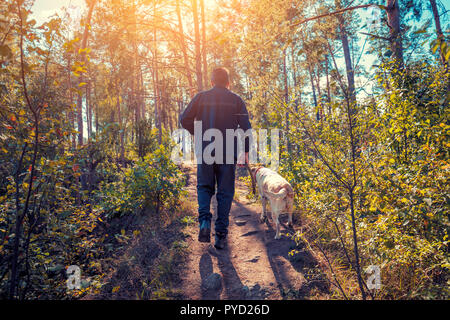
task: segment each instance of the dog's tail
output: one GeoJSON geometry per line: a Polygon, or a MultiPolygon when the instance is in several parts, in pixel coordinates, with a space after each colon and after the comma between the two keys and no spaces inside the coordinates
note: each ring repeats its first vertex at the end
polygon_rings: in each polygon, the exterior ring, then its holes
{"type": "Polygon", "coordinates": [[[285,198],[288,192],[288,190],[287,189],[283,187],[278,193],[274,193],[267,190],[265,192],[269,193],[273,198],[277,199],[281,199],[285,198]]]}

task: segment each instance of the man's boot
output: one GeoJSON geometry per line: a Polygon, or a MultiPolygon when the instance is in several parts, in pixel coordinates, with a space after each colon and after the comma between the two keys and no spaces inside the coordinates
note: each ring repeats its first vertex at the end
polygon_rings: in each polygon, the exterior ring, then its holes
{"type": "Polygon", "coordinates": [[[223,249],[226,247],[227,241],[227,236],[225,233],[217,232],[216,231],[215,240],[215,248],[219,249],[223,249]]]}
{"type": "Polygon", "coordinates": [[[200,229],[198,239],[199,242],[205,242],[209,243],[210,241],[210,236],[211,230],[210,221],[206,220],[205,220],[200,223],[200,229]]]}

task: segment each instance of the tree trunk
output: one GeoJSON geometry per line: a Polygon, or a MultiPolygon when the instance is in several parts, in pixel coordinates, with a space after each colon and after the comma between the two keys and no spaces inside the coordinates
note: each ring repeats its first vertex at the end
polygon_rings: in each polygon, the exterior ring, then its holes
{"type": "Polygon", "coordinates": [[[320,64],[318,61],[317,66],[317,73],[315,74],[316,78],[317,89],[318,105],[319,107],[317,115],[318,120],[323,120],[322,110],[323,106],[322,101],[322,96],[320,84],[320,76],[321,72],[320,68],[320,64]]]}
{"type": "Polygon", "coordinates": [[[286,104],[290,103],[289,102],[289,93],[288,82],[287,63],[286,58],[287,60],[286,53],[286,48],[283,53],[283,71],[284,89],[284,99],[286,104]]]}
{"type": "MultiPolygon", "coordinates": [[[[329,59],[328,55],[325,55],[325,67],[326,79],[327,97],[327,101],[330,105],[331,101],[331,91],[329,77],[329,59]]],[[[330,109],[330,106],[329,107],[330,109]]]]}
{"type": "Polygon", "coordinates": [[[445,56],[443,51],[440,45],[444,40],[444,36],[441,27],[439,13],[436,2],[436,0],[430,0],[430,2],[433,14],[436,30],[437,37],[439,41],[439,46],[441,61],[445,67],[446,63],[445,56]]]}
{"type": "MultiPolygon", "coordinates": [[[[159,81],[158,64],[158,57],[157,34],[157,30],[155,24],[154,31],[154,45],[153,66],[153,70],[152,74],[153,82],[155,110],[154,109],[155,115],[155,124],[158,130],[158,143],[161,144],[162,142],[162,136],[161,117],[161,113],[159,109],[160,103],[159,81]]],[[[156,3],[154,3],[154,17],[158,16],[157,15],[156,7],[156,3]]]]}
{"type": "Polygon", "coordinates": [[[187,53],[187,48],[185,40],[183,28],[181,15],[179,3],[179,0],[176,0],[176,8],[178,20],[179,31],[180,39],[180,43],[183,55],[185,71],[188,82],[189,88],[189,93],[191,98],[193,98],[194,94],[194,90],[191,72],[191,70],[189,66],[189,61],[187,53]]]}
{"type": "Polygon", "coordinates": [[[201,46],[200,48],[201,43],[199,26],[198,11],[197,4],[197,0],[192,0],[193,18],[194,23],[195,39],[195,52],[196,68],[197,88],[199,92],[204,90],[203,89],[202,67],[201,56],[201,46]]]}
{"type": "Polygon", "coordinates": [[[398,0],[386,0],[387,20],[390,32],[389,43],[390,41],[391,50],[393,53],[397,63],[400,68],[403,68],[404,61],[403,60],[403,51],[401,34],[400,27],[400,12],[399,7],[398,0]]]}
{"type": "Polygon", "coordinates": [[[208,79],[207,56],[206,57],[207,52],[206,48],[207,44],[206,39],[206,32],[205,13],[205,9],[204,0],[200,0],[201,13],[202,31],[202,52],[203,72],[203,83],[204,87],[208,87],[208,83],[209,83],[208,79]]]}
{"type": "Polygon", "coordinates": [[[312,89],[314,104],[316,108],[318,106],[318,102],[317,100],[315,88],[313,76],[311,67],[312,66],[308,65],[308,69],[310,77],[310,81],[312,89]]]}
{"type": "Polygon", "coordinates": [[[22,227],[25,217],[28,213],[31,196],[33,189],[33,185],[35,173],[35,167],[39,150],[40,128],[40,120],[39,111],[34,108],[29,97],[27,87],[25,76],[25,68],[23,42],[24,35],[22,10],[21,3],[17,1],[17,7],[20,24],[20,42],[19,46],[20,52],[20,58],[21,80],[25,100],[30,111],[33,115],[34,137],[34,143],[33,154],[31,158],[30,173],[30,179],[28,185],[23,211],[20,214],[19,193],[19,189],[18,184],[19,174],[26,151],[26,143],[23,149],[22,153],[16,173],[16,210],[15,233],[13,248],[13,254],[11,258],[11,268],[9,288],[9,299],[15,299],[18,284],[19,268],[18,261],[20,254],[20,247],[22,227]]]}
{"type": "MultiPolygon", "coordinates": [[[[69,97],[71,109],[69,112],[69,118],[70,128],[73,129],[75,128],[75,114],[72,107],[73,107],[74,97],[73,99],[72,87],[71,70],[72,66],[70,56],[70,54],[68,54],[67,69],[67,86],[69,94],[69,97]]],[[[75,134],[71,133],[71,140],[72,148],[75,149],[76,147],[76,138],[75,134]]]]}
{"type": "Polygon", "coordinates": [[[141,116],[144,121],[146,118],[145,96],[145,89],[143,76],[143,72],[141,66],[139,68],[140,80],[139,78],[140,84],[140,92],[139,90],[140,96],[140,101],[139,99],[141,106],[141,116]]]}
{"type": "Polygon", "coordinates": [[[355,121],[354,112],[351,104],[347,101],[347,114],[349,131],[350,141],[351,161],[352,183],[348,185],[350,211],[351,217],[352,228],[353,238],[353,243],[355,259],[355,269],[357,276],[359,287],[364,301],[366,298],[366,294],[363,283],[364,283],[361,272],[358,244],[356,224],[356,219],[354,207],[355,207],[354,194],[355,189],[357,185],[357,177],[356,164],[357,154],[356,150],[358,145],[358,141],[354,135],[355,121]]]}
{"type": "Polygon", "coordinates": [[[338,65],[335,58],[332,47],[331,46],[328,40],[327,41],[327,45],[330,53],[331,59],[331,60],[333,63],[334,69],[335,67],[337,77],[336,77],[342,91],[345,97],[347,94],[347,89],[346,89],[342,79],[342,76],[339,71],[338,65]]]}
{"type": "Polygon", "coordinates": [[[294,47],[291,47],[291,62],[292,74],[293,84],[294,89],[293,91],[295,95],[296,93],[298,88],[297,87],[298,84],[297,79],[297,66],[295,62],[294,47]]]}
{"type": "Polygon", "coordinates": [[[355,87],[354,72],[351,57],[347,31],[346,31],[344,18],[340,15],[338,16],[340,36],[343,48],[344,56],[346,67],[346,71],[348,84],[347,97],[352,105],[353,109],[356,102],[356,96],[355,87]]]}
{"type": "Polygon", "coordinates": [[[299,90],[298,85],[298,80],[297,67],[295,59],[295,46],[291,46],[291,63],[293,82],[293,90],[294,96],[296,96],[298,92],[298,98],[296,98],[296,100],[294,104],[294,109],[296,113],[298,111],[298,107],[301,103],[301,90],[299,90]]]}
{"type": "Polygon", "coordinates": [[[354,211],[354,198],[353,189],[349,190],[350,201],[351,219],[352,226],[353,242],[353,246],[355,258],[355,270],[357,274],[358,283],[362,296],[363,300],[366,300],[366,293],[364,287],[361,271],[358,245],[357,234],[356,223],[356,219],[354,211]]]}
{"type": "Polygon", "coordinates": [[[154,111],[155,125],[158,130],[158,142],[161,143],[162,141],[162,137],[161,118],[161,114],[159,108],[160,103],[159,88],[158,81],[159,83],[158,75],[157,64],[154,60],[153,65],[153,69],[152,76],[153,84],[154,100],[154,104],[155,106],[154,111]]]}
{"type": "Polygon", "coordinates": [[[120,146],[120,162],[123,166],[125,162],[124,159],[124,135],[125,127],[123,124],[123,116],[121,108],[120,99],[120,88],[117,80],[116,85],[116,91],[117,89],[116,96],[116,106],[118,117],[119,128],[120,146]]]}
{"type": "MultiPolygon", "coordinates": [[[[134,125],[131,127],[134,128],[134,142],[137,145],[138,155],[141,159],[143,156],[142,152],[141,133],[141,121],[142,113],[140,99],[140,76],[141,74],[137,40],[137,29],[136,25],[137,21],[136,16],[136,8],[135,1],[133,0],[132,7],[131,18],[133,22],[131,30],[131,38],[133,50],[133,56],[134,60],[133,73],[131,79],[131,107],[134,112],[134,125]]],[[[133,142],[133,136],[132,139],[133,142]]]]}
{"type": "Polygon", "coordinates": [[[95,108],[95,124],[96,136],[98,135],[99,131],[98,132],[99,128],[98,113],[97,93],[96,86],[95,74],[94,76],[93,85],[94,85],[93,90],[94,90],[93,94],[94,92],[95,108]]]}
{"type": "Polygon", "coordinates": [[[92,112],[91,93],[91,81],[89,80],[87,85],[86,86],[86,99],[87,119],[87,124],[88,140],[90,140],[92,136],[92,112]]]}
{"type": "MultiPolygon", "coordinates": [[[[283,68],[284,88],[284,94],[285,104],[289,106],[289,91],[288,82],[287,63],[287,59],[286,50],[285,48],[283,55],[284,56],[283,61],[283,68]]],[[[288,135],[290,123],[289,115],[289,111],[286,111],[285,115],[286,117],[286,123],[285,127],[286,133],[286,139],[287,151],[290,152],[290,146],[289,135],[288,135]]]]}
{"type": "MultiPolygon", "coordinates": [[[[78,140],[78,145],[83,145],[83,112],[82,107],[83,96],[82,91],[79,85],[84,81],[84,77],[82,73],[81,73],[79,78],[78,87],[80,91],[78,95],[77,102],[77,118],[78,140]]],[[[86,62],[86,51],[85,51],[89,34],[90,24],[93,12],[94,6],[96,2],[95,0],[91,0],[90,3],[84,31],[81,46],[81,57],[80,62],[83,67],[86,62]]]]}

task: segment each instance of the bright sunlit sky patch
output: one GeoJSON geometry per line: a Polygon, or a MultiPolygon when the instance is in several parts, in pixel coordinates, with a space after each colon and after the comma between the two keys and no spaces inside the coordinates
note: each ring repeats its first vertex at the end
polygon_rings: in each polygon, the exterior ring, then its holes
{"type": "Polygon", "coordinates": [[[45,22],[50,17],[56,13],[61,14],[63,7],[69,8],[69,11],[74,19],[78,16],[80,16],[85,6],[85,0],[36,0],[32,8],[33,13],[33,17],[37,22],[39,24],[45,22]]]}

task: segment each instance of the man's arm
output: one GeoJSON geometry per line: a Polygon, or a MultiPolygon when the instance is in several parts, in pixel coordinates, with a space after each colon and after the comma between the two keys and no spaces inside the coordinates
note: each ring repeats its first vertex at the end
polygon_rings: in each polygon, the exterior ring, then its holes
{"type": "Polygon", "coordinates": [[[184,128],[189,131],[193,136],[194,134],[194,124],[195,118],[197,114],[199,98],[199,94],[197,94],[191,101],[180,117],[180,122],[183,128],[184,128]]]}

